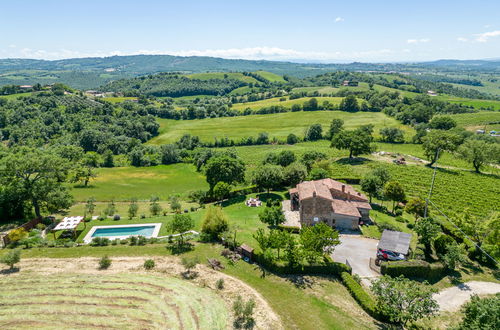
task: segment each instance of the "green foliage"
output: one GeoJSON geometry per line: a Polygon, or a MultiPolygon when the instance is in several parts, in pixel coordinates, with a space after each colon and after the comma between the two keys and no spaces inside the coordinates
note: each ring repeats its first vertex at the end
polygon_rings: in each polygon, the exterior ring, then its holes
{"type": "Polygon", "coordinates": [[[497,143],[490,143],[486,141],[478,139],[472,138],[468,138],[458,149],[458,156],[464,159],[472,164],[476,172],[480,173],[481,168],[486,164],[490,162],[493,163],[498,163],[500,160],[500,145],[497,143]]]}
{"type": "Polygon", "coordinates": [[[299,162],[295,162],[287,166],[284,170],[284,181],[286,185],[290,186],[294,186],[299,183],[305,180],[307,176],[308,172],[306,166],[299,162]]]}
{"type": "Polygon", "coordinates": [[[146,260],[145,261],[143,266],[146,270],[150,270],[154,268],[155,266],[155,261],[152,259],[148,259],[146,260]]]}
{"type": "Polygon", "coordinates": [[[99,261],[98,266],[99,264],[99,269],[102,270],[108,269],[111,265],[112,264],[112,260],[107,256],[103,256],[99,261]]]}
{"type": "Polygon", "coordinates": [[[404,142],[404,131],[398,128],[394,127],[385,127],[380,129],[380,132],[381,140],[385,142],[394,143],[399,143],[404,142]]]}
{"type": "Polygon", "coordinates": [[[411,199],[410,199],[405,206],[405,210],[406,212],[414,215],[416,220],[420,217],[424,216],[426,206],[426,202],[420,198],[416,197],[411,199]]]}
{"type": "Polygon", "coordinates": [[[7,265],[12,269],[14,268],[15,264],[19,263],[21,259],[21,250],[19,249],[14,249],[10,250],[0,258],[0,262],[7,265]]]}
{"type": "Polygon", "coordinates": [[[214,187],[212,193],[213,197],[218,201],[222,200],[228,197],[231,192],[232,188],[233,187],[229,184],[225,182],[218,182],[214,187]]]}
{"type": "Polygon", "coordinates": [[[401,202],[405,200],[406,196],[405,192],[403,188],[399,182],[395,181],[390,181],[385,184],[383,193],[384,197],[388,198],[388,199],[393,201],[392,213],[393,212],[394,213],[396,202],[401,202]]]}
{"type": "Polygon", "coordinates": [[[462,308],[462,311],[464,315],[462,320],[458,328],[460,330],[491,330],[500,328],[500,294],[497,294],[492,297],[481,298],[476,295],[472,296],[470,301],[465,304],[462,308]]]}
{"type": "Polygon", "coordinates": [[[321,124],[314,124],[312,125],[306,129],[304,137],[305,142],[306,141],[314,141],[322,139],[322,128],[321,124]]]}
{"type": "Polygon", "coordinates": [[[442,264],[438,263],[429,263],[423,260],[412,260],[408,261],[401,261],[381,262],[381,274],[388,275],[393,277],[404,276],[408,278],[421,279],[434,280],[438,279],[442,276],[444,272],[444,268],[442,264]]]}
{"type": "Polygon", "coordinates": [[[418,234],[419,238],[419,243],[424,244],[426,251],[429,255],[431,252],[431,245],[435,237],[440,233],[440,229],[439,225],[435,223],[435,221],[431,218],[424,218],[416,222],[414,229],[414,231],[418,234]]]}
{"type": "Polygon", "coordinates": [[[176,195],[171,195],[173,196],[169,196],[169,198],[170,208],[176,213],[180,213],[181,211],[182,206],[178,196],[176,195]]]}
{"type": "Polygon", "coordinates": [[[331,227],[324,223],[319,223],[313,226],[307,226],[303,228],[300,234],[300,242],[305,256],[309,263],[313,263],[320,258],[326,253],[331,254],[333,251],[336,245],[340,244],[339,236],[338,232],[331,227]]]}
{"type": "Polygon", "coordinates": [[[466,252],[464,248],[460,245],[455,242],[451,243],[453,244],[448,245],[446,249],[446,253],[442,256],[442,260],[447,269],[449,269],[454,270],[457,266],[458,265],[465,263],[467,261],[466,252]]]}
{"type": "Polygon", "coordinates": [[[326,138],[329,140],[333,139],[332,138],[343,130],[344,121],[343,120],[338,118],[335,118],[331,121],[329,129],[326,135],[326,138]]]}
{"type": "Polygon", "coordinates": [[[313,168],[309,174],[309,179],[312,180],[318,180],[323,179],[329,177],[329,172],[326,170],[322,168],[316,167],[317,168],[313,168]]]}
{"type": "Polygon", "coordinates": [[[375,280],[372,284],[371,289],[376,298],[378,310],[392,322],[400,324],[404,327],[409,322],[418,320],[422,318],[434,315],[438,310],[439,306],[432,296],[436,290],[425,283],[421,283],[407,279],[401,276],[396,278],[392,278],[388,276],[384,276],[375,280]]]}
{"type": "Polygon", "coordinates": [[[291,133],[287,136],[286,143],[287,141],[287,144],[291,145],[295,144],[299,142],[299,139],[295,134],[291,133]]]}
{"type": "Polygon", "coordinates": [[[188,274],[191,274],[192,270],[199,264],[199,259],[196,257],[185,257],[181,259],[181,262],[185,269],[188,274]]]}
{"type": "Polygon", "coordinates": [[[157,196],[151,196],[150,201],[150,211],[152,216],[157,216],[161,214],[162,210],[162,208],[159,203],[159,197],[157,196]]]}
{"type": "Polygon", "coordinates": [[[341,150],[349,150],[349,158],[363,154],[370,153],[373,149],[371,145],[373,138],[366,130],[360,128],[355,130],[343,131],[334,136],[332,140],[331,147],[341,150]]]}
{"type": "Polygon", "coordinates": [[[447,247],[455,242],[455,240],[450,236],[444,233],[439,233],[435,238],[433,241],[433,245],[435,250],[438,255],[443,255],[447,252],[447,247]]]}
{"type": "Polygon", "coordinates": [[[318,161],[327,159],[327,155],[325,153],[314,150],[309,150],[305,152],[304,152],[302,156],[301,161],[308,169],[309,170],[311,169],[313,164],[318,161]]]}
{"type": "Polygon", "coordinates": [[[139,207],[137,203],[137,199],[136,198],[132,198],[129,205],[128,212],[129,219],[136,217],[139,209],[139,207]]]}
{"type": "Polygon", "coordinates": [[[91,198],[87,199],[85,207],[85,215],[90,217],[90,219],[93,215],[95,210],[95,201],[96,201],[94,197],[89,197],[91,198]]]}
{"type": "Polygon", "coordinates": [[[277,206],[265,207],[259,214],[259,218],[262,222],[267,224],[271,226],[276,226],[285,222],[285,217],[283,213],[280,205],[275,205],[277,206]]]}
{"type": "Polygon", "coordinates": [[[341,275],[342,282],[346,287],[352,296],[369,315],[375,318],[380,319],[380,315],[378,313],[376,308],[376,304],[374,300],[352,276],[347,272],[342,272],[341,275]]]}
{"type": "Polygon", "coordinates": [[[224,182],[230,184],[244,182],[245,167],[244,163],[239,159],[228,156],[221,156],[212,158],[207,162],[205,169],[206,179],[212,189],[218,182],[224,182]]]}
{"type": "Polygon", "coordinates": [[[283,171],[282,167],[277,165],[266,164],[260,166],[256,168],[252,174],[252,183],[258,186],[259,188],[266,189],[269,194],[270,189],[280,187],[284,179],[283,175],[283,171]]]}
{"type": "Polygon", "coordinates": [[[353,95],[347,95],[342,101],[340,105],[340,110],[344,111],[355,112],[360,110],[356,97],[353,95]]]}
{"type": "Polygon", "coordinates": [[[439,158],[441,153],[445,151],[454,152],[458,146],[461,142],[461,137],[453,132],[438,130],[431,130],[426,136],[422,138],[423,143],[422,147],[425,155],[430,162],[431,167],[439,158]]]}
{"type": "Polygon", "coordinates": [[[178,243],[179,247],[183,246],[185,242],[184,241],[184,233],[194,228],[194,221],[189,214],[175,214],[173,218],[167,225],[169,231],[175,234],[180,234],[179,236],[178,243]]]}
{"type": "Polygon", "coordinates": [[[225,283],[223,278],[221,278],[216,281],[215,286],[217,290],[223,290],[224,288],[224,283],[225,283]]]}
{"type": "Polygon", "coordinates": [[[449,130],[455,127],[456,127],[456,123],[451,116],[434,116],[429,123],[429,127],[435,129],[445,130],[449,130]]]}
{"type": "Polygon", "coordinates": [[[234,323],[234,327],[237,329],[243,328],[248,329],[252,328],[255,322],[253,318],[254,309],[256,304],[254,300],[250,298],[246,303],[239,294],[233,304],[233,311],[235,320],[234,323]]]}
{"type": "Polygon", "coordinates": [[[201,231],[205,234],[209,235],[211,239],[219,239],[222,233],[229,229],[229,224],[227,216],[224,212],[221,207],[215,206],[209,206],[203,218],[201,231]]]}
{"type": "Polygon", "coordinates": [[[10,231],[7,236],[11,242],[17,242],[27,237],[28,235],[28,233],[24,227],[18,227],[20,228],[16,228],[10,231]]]}

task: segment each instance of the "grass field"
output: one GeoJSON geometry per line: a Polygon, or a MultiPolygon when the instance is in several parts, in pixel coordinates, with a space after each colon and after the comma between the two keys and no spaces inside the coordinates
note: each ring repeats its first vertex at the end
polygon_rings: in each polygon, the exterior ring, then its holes
{"type": "Polygon", "coordinates": [[[2,288],[0,322],[5,327],[14,324],[17,329],[77,328],[93,329],[98,328],[116,329],[145,328],[192,329],[222,329],[228,326],[228,312],[222,299],[208,289],[200,288],[186,281],[165,276],[137,274],[51,274],[50,280],[40,277],[27,275],[0,277],[0,284],[2,288]]]}
{"type": "Polygon", "coordinates": [[[488,109],[490,108],[497,111],[500,110],[500,101],[494,100],[487,100],[475,99],[463,98],[454,96],[446,95],[439,95],[434,98],[447,102],[461,104],[465,106],[471,106],[478,110],[484,109],[488,109]]]}
{"type": "Polygon", "coordinates": [[[255,73],[271,82],[275,82],[286,83],[286,80],[280,75],[265,71],[257,71],[253,73],[255,73]]]}
{"type": "MultiPolygon", "coordinates": [[[[244,110],[248,108],[254,110],[266,107],[275,106],[282,106],[289,109],[295,104],[303,105],[305,101],[307,101],[311,98],[307,97],[299,98],[291,100],[287,99],[283,101],[279,101],[282,98],[277,97],[273,98],[251,102],[241,103],[237,103],[233,104],[232,109],[239,110],[244,110]]],[[[330,103],[335,105],[339,105],[342,100],[342,97],[315,97],[320,105],[325,101],[329,101],[330,103]]]]}
{"type": "Polygon", "coordinates": [[[199,136],[202,141],[212,142],[216,138],[227,137],[233,139],[240,139],[244,137],[256,136],[261,132],[267,132],[271,138],[276,137],[284,140],[291,132],[302,137],[307,126],[317,123],[323,124],[323,131],[327,130],[332,119],[337,118],[344,120],[344,128],[353,129],[366,124],[375,124],[375,137],[381,127],[398,127],[405,130],[407,139],[414,134],[412,129],[381,113],[365,112],[352,113],[337,111],[317,111],[313,112],[291,112],[274,114],[231,117],[183,121],[164,119],[158,119],[160,126],[160,135],[147,142],[151,144],[164,144],[176,141],[184,134],[190,134],[194,136],[199,136]]]}
{"type": "Polygon", "coordinates": [[[113,200],[118,201],[129,200],[134,197],[140,200],[148,200],[152,195],[156,195],[162,200],[166,200],[169,195],[176,194],[187,194],[189,191],[208,188],[203,175],[196,172],[194,166],[190,164],[175,164],[171,165],[163,165],[151,167],[128,167],[102,168],[98,169],[98,176],[95,180],[91,181],[90,187],[84,188],[76,188],[72,186],[72,193],[75,197],[75,201],[86,201],[89,197],[93,197],[98,201],[108,201],[113,200]]]}
{"type": "Polygon", "coordinates": [[[104,100],[113,103],[120,103],[126,101],[138,100],[137,99],[136,97],[106,97],[102,99],[104,100]]]}
{"type": "Polygon", "coordinates": [[[470,130],[483,129],[487,131],[494,130],[500,130],[500,112],[488,111],[481,111],[476,113],[468,113],[448,115],[454,119],[459,127],[463,127],[470,130]]]}
{"type": "Polygon", "coordinates": [[[9,99],[7,100],[15,99],[22,96],[29,96],[33,93],[29,92],[25,92],[27,93],[22,93],[7,95],[0,95],[0,98],[9,99]]]}
{"type": "Polygon", "coordinates": [[[228,78],[242,81],[246,83],[258,83],[259,81],[252,77],[243,75],[242,73],[234,73],[226,72],[228,73],[220,72],[209,72],[207,73],[198,73],[186,75],[186,76],[190,78],[203,80],[214,79],[224,79],[226,75],[228,78]]]}

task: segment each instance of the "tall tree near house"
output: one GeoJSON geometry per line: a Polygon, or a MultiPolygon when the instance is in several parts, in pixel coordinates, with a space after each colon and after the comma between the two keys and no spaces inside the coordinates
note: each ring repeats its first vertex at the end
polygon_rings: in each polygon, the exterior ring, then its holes
{"type": "Polygon", "coordinates": [[[371,144],[373,137],[362,130],[358,129],[357,130],[347,131],[342,131],[332,138],[331,147],[342,150],[343,149],[349,151],[349,158],[363,154],[369,153],[373,150],[371,144]]]}
{"type": "Polygon", "coordinates": [[[71,207],[72,202],[72,198],[67,189],[63,184],[67,179],[69,166],[65,160],[58,156],[46,150],[25,147],[21,147],[6,154],[0,161],[0,183],[8,187],[13,187],[21,193],[22,198],[30,202],[33,207],[36,216],[40,218],[43,210],[52,213],[71,207]]]}
{"type": "Polygon", "coordinates": [[[278,187],[282,184],[284,179],[282,167],[277,165],[266,164],[260,166],[253,172],[252,177],[252,183],[256,185],[260,188],[266,189],[269,195],[270,189],[278,187]]]}
{"type": "Polygon", "coordinates": [[[430,255],[432,251],[431,246],[434,239],[440,232],[440,228],[438,224],[436,224],[432,218],[424,218],[416,223],[414,229],[417,234],[418,234],[419,238],[419,242],[425,246],[426,255],[430,255]]]}
{"type": "Polygon", "coordinates": [[[167,226],[170,231],[175,234],[179,234],[178,237],[179,237],[178,242],[178,246],[181,247],[185,244],[184,237],[185,232],[194,229],[194,221],[189,214],[175,214],[172,220],[168,224],[167,226]]]}
{"type": "Polygon", "coordinates": [[[420,198],[416,197],[409,200],[405,207],[405,211],[415,216],[415,222],[419,217],[423,217],[425,214],[425,210],[426,202],[420,198]]]}
{"type": "Polygon", "coordinates": [[[498,163],[500,160],[500,144],[496,143],[490,143],[484,140],[477,139],[473,138],[468,138],[458,149],[458,156],[473,164],[476,173],[480,173],[481,168],[488,162],[493,163],[498,163]]]}
{"type": "Polygon", "coordinates": [[[415,321],[425,317],[434,315],[438,310],[439,306],[432,296],[437,291],[425,282],[421,283],[405,278],[402,276],[394,278],[385,275],[372,282],[371,290],[375,296],[377,302],[377,306],[380,312],[388,317],[390,321],[402,325],[404,329],[408,322],[415,321]]]}
{"type": "Polygon", "coordinates": [[[336,245],[340,244],[339,236],[338,232],[323,222],[318,224],[313,226],[307,226],[301,230],[300,237],[300,241],[306,258],[310,263],[314,263],[326,253],[332,253],[336,245]]]}
{"type": "Polygon", "coordinates": [[[368,194],[369,198],[369,203],[372,203],[372,198],[373,196],[377,196],[379,192],[382,185],[379,179],[373,175],[369,175],[365,176],[361,181],[361,189],[368,194]]]}
{"type": "Polygon", "coordinates": [[[224,182],[230,184],[243,182],[245,177],[245,165],[240,159],[232,157],[225,155],[218,157],[212,157],[207,163],[205,167],[206,179],[210,186],[210,189],[213,189],[215,185],[219,182],[224,182]]]}
{"type": "Polygon", "coordinates": [[[384,187],[384,196],[389,199],[393,201],[392,212],[393,213],[394,213],[396,204],[396,202],[402,202],[405,200],[406,196],[403,187],[396,181],[389,181],[384,187]]]}

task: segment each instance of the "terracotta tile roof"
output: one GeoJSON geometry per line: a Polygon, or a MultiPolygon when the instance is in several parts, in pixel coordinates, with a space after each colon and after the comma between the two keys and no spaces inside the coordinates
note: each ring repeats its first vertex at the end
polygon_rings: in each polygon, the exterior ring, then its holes
{"type": "Polygon", "coordinates": [[[350,203],[357,207],[358,208],[367,209],[371,210],[372,209],[371,205],[367,202],[351,201],[350,203]]]}
{"type": "Polygon", "coordinates": [[[346,215],[356,217],[361,217],[361,215],[358,210],[356,206],[352,203],[348,201],[339,199],[333,199],[332,204],[333,212],[337,214],[346,215]]]}

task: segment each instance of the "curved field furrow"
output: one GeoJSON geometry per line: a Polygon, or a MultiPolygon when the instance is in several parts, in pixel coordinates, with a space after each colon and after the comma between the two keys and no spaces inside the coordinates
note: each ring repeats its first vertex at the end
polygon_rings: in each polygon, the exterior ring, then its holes
{"type": "Polygon", "coordinates": [[[208,289],[199,288],[187,282],[173,278],[135,274],[121,274],[97,276],[93,275],[75,275],[61,274],[52,276],[50,281],[34,279],[22,275],[14,277],[0,278],[2,293],[0,297],[0,328],[5,329],[12,327],[46,329],[66,328],[165,329],[226,329],[228,324],[228,314],[224,302],[208,289]]]}

